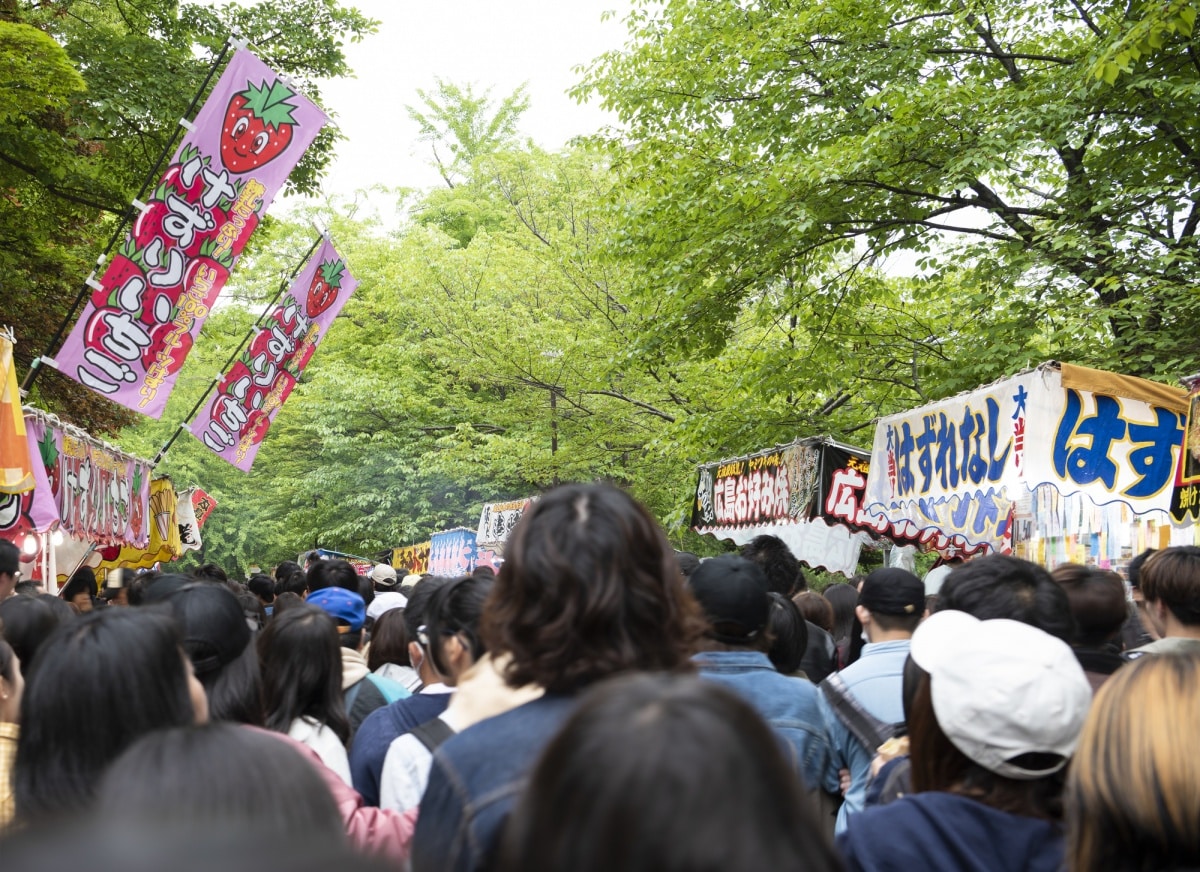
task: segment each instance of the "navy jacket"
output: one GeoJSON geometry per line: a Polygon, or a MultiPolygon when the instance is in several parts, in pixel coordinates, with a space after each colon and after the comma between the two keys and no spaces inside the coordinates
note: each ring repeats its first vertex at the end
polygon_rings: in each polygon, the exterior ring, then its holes
{"type": "Polygon", "coordinates": [[[422,800],[413,840],[411,861],[413,872],[470,872],[491,867],[504,824],[539,755],[573,711],[577,700],[572,696],[549,694],[475,725],[446,741],[435,753],[426,790],[422,800]]]}
{"type": "Polygon", "coordinates": [[[848,829],[837,837],[837,845],[843,855],[848,872],[913,872],[917,870],[956,872],[1059,872],[1063,865],[1064,847],[1061,828],[1052,822],[1002,812],[970,799],[949,793],[929,792],[907,795],[887,805],[869,808],[849,818],[848,829]]]}
{"type": "Polygon", "coordinates": [[[349,752],[350,770],[354,788],[360,793],[367,805],[378,806],[380,798],[380,780],[386,755],[392,741],[423,723],[437,717],[448,707],[451,693],[418,693],[372,711],[364,720],[354,735],[349,752]]]}

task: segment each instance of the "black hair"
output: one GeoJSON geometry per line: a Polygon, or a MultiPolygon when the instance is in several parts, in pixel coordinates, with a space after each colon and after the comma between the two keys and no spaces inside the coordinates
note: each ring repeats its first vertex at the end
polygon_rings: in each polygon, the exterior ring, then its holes
{"type": "Polygon", "coordinates": [[[82,566],[74,572],[59,594],[64,601],[71,602],[75,596],[86,592],[91,598],[95,597],[98,591],[98,585],[94,570],[86,566],[82,566]]]}
{"type": "Polygon", "coordinates": [[[278,582],[283,580],[296,572],[303,572],[302,567],[296,561],[285,560],[276,565],[274,572],[274,579],[278,582]]]}
{"type": "Polygon", "coordinates": [[[17,661],[17,657],[14,650],[8,642],[0,635],[0,678],[10,683],[14,682],[16,671],[15,665],[17,661]]]}
{"type": "Polygon", "coordinates": [[[799,671],[808,643],[808,625],[799,609],[794,602],[781,594],[773,591],[769,593],[770,601],[770,608],[768,616],[768,636],[770,643],[767,655],[778,672],[785,675],[792,675],[799,671]]]}
{"type": "Polygon", "coordinates": [[[1006,555],[987,555],[969,561],[954,569],[945,579],[938,596],[937,611],[954,609],[966,612],[980,620],[1011,619],[1031,625],[1069,644],[1075,633],[1074,621],[1066,593],[1053,579],[1047,570],[1028,561],[1006,555]]]}
{"type": "Polygon", "coordinates": [[[442,676],[451,677],[451,672],[444,661],[441,640],[454,635],[464,639],[470,650],[473,662],[481,657],[486,649],[479,636],[478,629],[484,609],[484,604],[494,585],[494,579],[486,579],[471,575],[456,579],[440,587],[432,596],[425,617],[426,630],[430,645],[428,652],[433,668],[442,676]]]}
{"type": "Polygon", "coordinates": [[[57,627],[31,665],[28,684],[21,706],[21,721],[24,725],[11,775],[18,818],[27,821],[72,813],[88,807],[105,767],[138,737],[158,729],[192,723],[195,715],[189,691],[187,670],[177,628],[167,615],[144,609],[105,609],[85,615],[57,627]]]}
{"type": "Polygon", "coordinates": [[[339,587],[357,593],[359,592],[359,576],[351,564],[344,560],[338,559],[322,560],[315,563],[308,569],[306,574],[308,590],[312,592],[329,587],[339,587]]]}
{"type": "Polygon", "coordinates": [[[409,596],[404,611],[404,621],[406,633],[410,642],[417,642],[417,629],[425,623],[429,604],[438,589],[449,583],[452,579],[436,576],[427,576],[418,582],[409,596]]]}
{"type": "Polygon", "coordinates": [[[305,601],[302,594],[291,591],[284,591],[277,594],[273,607],[272,614],[272,620],[284,612],[295,607],[305,605],[305,601]]]}
{"type": "Polygon", "coordinates": [[[700,565],[700,560],[694,553],[683,551],[676,551],[676,558],[680,571],[684,578],[688,578],[700,565]]]}
{"type": "Polygon", "coordinates": [[[267,605],[271,604],[275,597],[275,582],[267,575],[259,573],[251,576],[247,584],[248,590],[260,599],[261,602],[267,605]]]}
{"type": "Polygon", "coordinates": [[[319,771],[295,749],[272,734],[228,724],[212,723],[201,726],[185,726],[148,734],[125,750],[106,773],[98,791],[98,808],[116,809],[144,823],[169,827],[185,825],[211,831],[249,825],[266,841],[319,837],[337,844],[345,843],[345,831],[340,812],[319,771]]]}
{"type": "Polygon", "coordinates": [[[251,591],[243,589],[235,595],[239,605],[242,609],[244,618],[249,628],[254,632],[262,629],[266,621],[266,615],[265,608],[260,598],[251,591]]]}
{"type": "Polygon", "coordinates": [[[1150,556],[1156,553],[1157,549],[1152,548],[1148,548],[1143,551],[1131,559],[1126,568],[1126,574],[1131,587],[1137,588],[1140,587],[1140,571],[1142,566],[1150,556]]]}
{"type": "Polygon", "coordinates": [[[840,645],[851,637],[855,618],[855,608],[858,602],[858,590],[854,585],[846,583],[836,583],[828,586],[823,590],[822,594],[832,607],[834,615],[833,629],[831,633],[836,643],[840,645]]]}
{"type": "Polygon", "coordinates": [[[225,583],[230,580],[225,570],[216,564],[212,563],[207,563],[194,568],[191,572],[192,577],[199,579],[203,579],[225,583]]]}
{"type": "Polygon", "coordinates": [[[52,595],[40,595],[35,597],[29,596],[11,597],[0,602],[0,627],[3,631],[3,636],[13,648],[27,672],[31,666],[36,652],[59,624],[77,616],[66,602],[52,595]]]}
{"type": "Polygon", "coordinates": [[[1148,558],[1141,570],[1140,577],[1142,593],[1147,602],[1161,602],[1180,623],[1186,626],[1200,626],[1200,546],[1172,546],[1155,553],[1148,558]]]}
{"type": "Polygon", "coordinates": [[[405,617],[406,611],[403,607],[389,610],[378,617],[373,625],[371,642],[367,661],[368,669],[373,673],[387,663],[411,667],[411,660],[408,649],[409,638],[405,628],[405,617]]]}
{"type": "Polygon", "coordinates": [[[41,584],[33,580],[18,581],[14,588],[14,593],[25,595],[40,595],[42,592],[41,584]]]}
{"type": "Polygon", "coordinates": [[[740,872],[793,869],[823,872],[841,870],[841,864],[815,810],[773,732],[749,704],[719,684],[694,677],[641,674],[605,681],[589,692],[555,738],[546,746],[512,815],[502,841],[498,866],[500,872],[740,872]]]}
{"type": "Polygon", "coordinates": [[[342,661],[335,622],[325,611],[309,605],[290,609],[270,622],[260,635],[257,644],[262,673],[266,727],[286,734],[295,719],[309,717],[329,727],[344,744],[350,739],[350,729],[342,689],[342,661]]]}
{"type": "Polygon", "coordinates": [[[800,591],[807,588],[807,581],[797,560],[786,543],[777,537],[769,534],[763,534],[756,537],[741,548],[741,556],[756,563],[761,567],[767,578],[769,590],[791,597],[800,591]]]}
{"type": "Polygon", "coordinates": [[[1070,644],[1089,647],[1098,647],[1114,641],[1119,635],[1128,615],[1124,581],[1117,573],[1095,567],[1068,563],[1056,567],[1051,576],[1065,589],[1075,621],[1076,633],[1070,644]]]}
{"type": "Polygon", "coordinates": [[[14,575],[20,570],[20,549],[13,543],[5,539],[0,539],[0,574],[14,575]]]}
{"type": "Polygon", "coordinates": [[[308,589],[307,572],[294,563],[295,568],[285,572],[277,569],[275,592],[276,596],[289,592],[303,597],[308,589]]]}
{"type": "Polygon", "coordinates": [[[364,606],[369,606],[375,597],[375,586],[373,581],[369,576],[357,575],[357,588],[355,592],[364,600],[364,606]]]}

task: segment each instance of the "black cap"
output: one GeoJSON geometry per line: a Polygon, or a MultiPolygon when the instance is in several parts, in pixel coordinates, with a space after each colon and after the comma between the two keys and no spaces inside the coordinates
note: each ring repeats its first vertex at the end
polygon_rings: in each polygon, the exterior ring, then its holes
{"type": "Polygon", "coordinates": [[[195,672],[200,675],[219,670],[240,656],[250,642],[252,636],[243,610],[235,595],[223,585],[197,581],[190,585],[185,585],[176,589],[166,598],[183,632],[183,646],[192,661],[195,672]]]}
{"type": "Polygon", "coordinates": [[[711,636],[719,641],[735,645],[747,645],[757,638],[767,625],[770,607],[766,576],[758,565],[737,555],[723,555],[703,561],[688,579],[688,586],[703,610],[712,628],[711,636]]]}
{"type": "Polygon", "coordinates": [[[875,570],[869,574],[863,584],[859,597],[859,604],[872,612],[888,615],[919,615],[924,612],[925,590],[922,580],[907,570],[889,567],[875,570]]]}

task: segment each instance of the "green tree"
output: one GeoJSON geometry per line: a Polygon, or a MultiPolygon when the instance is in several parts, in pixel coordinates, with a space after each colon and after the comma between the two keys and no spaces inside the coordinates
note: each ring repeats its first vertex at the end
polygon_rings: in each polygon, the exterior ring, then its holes
{"type": "Polygon", "coordinates": [[[1045,354],[1143,375],[1172,376],[1195,369],[1199,205],[1195,95],[1200,84],[1191,3],[1170,3],[1157,13],[1147,4],[977,1],[938,6],[909,2],[848,5],[839,2],[645,0],[629,19],[630,45],[595,62],[577,93],[615,111],[623,127],[608,136],[622,182],[611,199],[620,218],[610,248],[644,276],[638,293],[661,301],[637,353],[665,346],[702,357],[719,353],[729,326],[749,307],[769,318],[818,318],[802,325],[811,336],[824,336],[865,300],[860,280],[881,287],[865,267],[899,255],[918,259],[919,295],[879,300],[938,328],[934,335],[915,325],[904,341],[942,349],[934,355],[853,356],[838,369],[843,389],[854,395],[891,360],[888,377],[899,381],[909,365],[933,367],[909,380],[949,389],[959,366],[981,379],[1002,374],[1045,354]]]}

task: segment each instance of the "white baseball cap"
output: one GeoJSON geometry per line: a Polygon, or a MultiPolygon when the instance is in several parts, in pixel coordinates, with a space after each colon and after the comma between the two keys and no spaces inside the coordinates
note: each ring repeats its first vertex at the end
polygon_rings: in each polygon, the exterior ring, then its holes
{"type": "Polygon", "coordinates": [[[376,594],[371,603],[367,606],[366,615],[373,620],[377,620],[381,614],[396,608],[405,608],[407,604],[407,597],[397,592],[390,591],[376,594]]]}
{"type": "Polygon", "coordinates": [[[939,726],[954,745],[971,760],[997,774],[1017,780],[1034,780],[1060,770],[1074,751],[1092,699],[1092,690],[1071,648],[1061,640],[1025,623],[1004,619],[981,621],[963,611],[949,610],[934,613],[919,626],[912,639],[911,657],[930,676],[932,704],[939,726]],[[1056,754],[1063,759],[1047,769],[1030,770],[1009,761],[1028,753],[1056,754]]]}
{"type": "Polygon", "coordinates": [[[386,564],[380,563],[372,567],[368,574],[369,577],[376,586],[390,588],[396,586],[397,574],[394,568],[386,564]]]}

